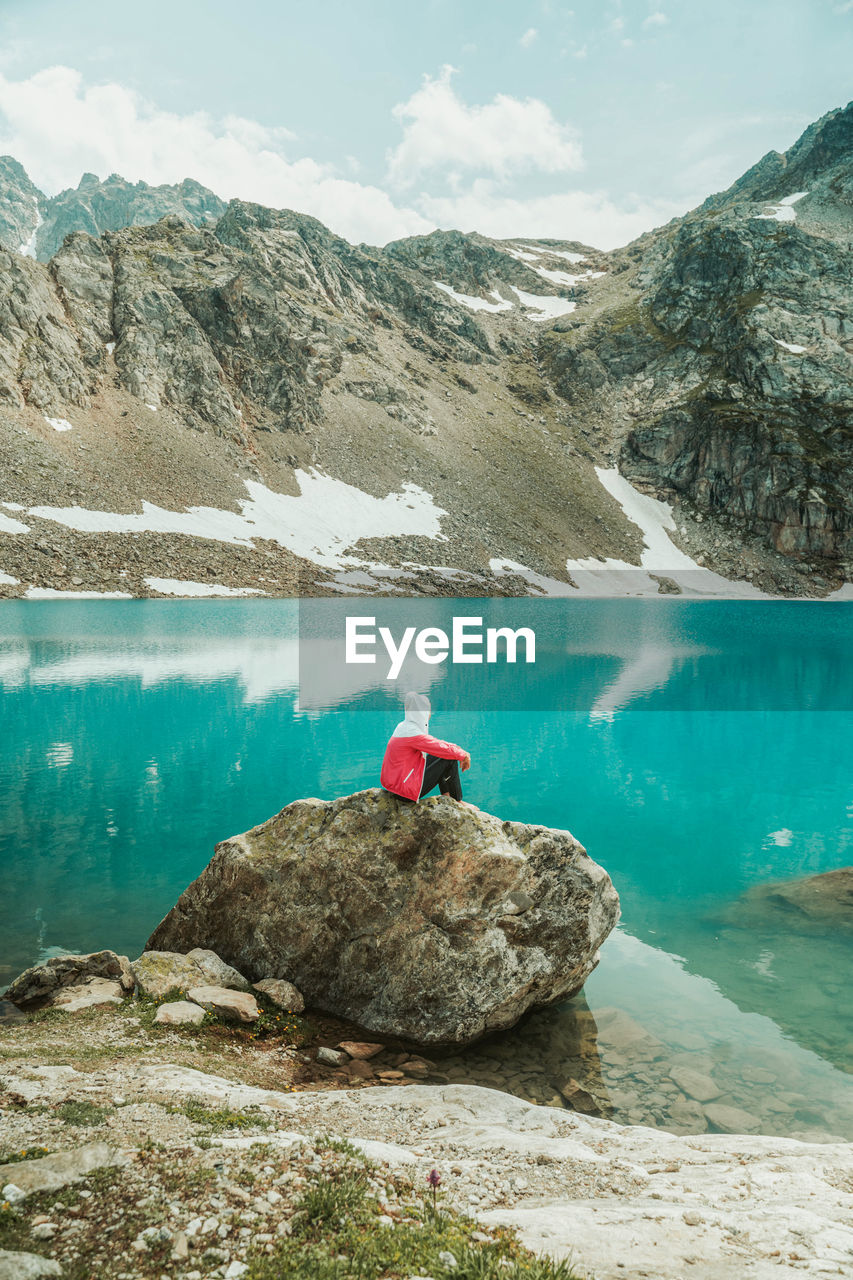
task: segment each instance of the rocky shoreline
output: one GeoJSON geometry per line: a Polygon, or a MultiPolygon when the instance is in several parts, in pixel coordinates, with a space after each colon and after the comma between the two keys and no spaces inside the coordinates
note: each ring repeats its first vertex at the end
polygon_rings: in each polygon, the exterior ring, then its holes
{"type": "MultiPolygon", "coordinates": [[[[683,1137],[527,1104],[497,1091],[467,1086],[408,1085],[298,1093],[264,1089],[169,1063],[128,1062],[95,1071],[6,1059],[0,1075],[0,1130],[3,1148],[25,1156],[1,1168],[6,1226],[15,1226],[17,1249],[0,1254],[0,1275],[104,1276],[120,1280],[167,1275],[189,1280],[300,1274],[263,1269],[299,1231],[298,1194],[339,1177],[344,1152],[354,1150],[368,1157],[373,1230],[394,1234],[423,1221],[423,1190],[431,1168],[440,1174],[443,1207],[467,1222],[466,1247],[490,1251],[508,1228],[535,1254],[570,1260],[577,1274],[608,1280],[623,1276],[751,1278],[845,1274],[853,1257],[853,1148],[751,1136],[710,1135],[683,1137]],[[9,1254],[32,1254],[42,1262],[10,1260],[9,1254]]],[[[437,1280],[466,1274],[450,1249],[430,1274],[437,1280]]]]}
{"type": "MultiPolygon", "coordinates": [[[[706,1116],[683,1114],[680,1135],[646,1125],[626,1126],[592,1114],[608,1094],[602,1080],[567,1078],[565,1089],[539,1105],[511,1095],[520,1082],[490,1089],[457,1081],[454,1055],[432,1059],[394,1040],[366,1041],[356,1026],[297,1011],[302,999],[294,987],[269,979],[253,986],[213,953],[198,950],[188,956],[148,952],[132,963],[112,952],[53,959],[22,974],[8,990],[26,1009],[6,1003],[0,1033],[0,1277],[63,1275],[68,1280],[236,1279],[261,1280],[315,1273],[283,1270],[282,1251],[302,1251],[302,1199],[352,1176],[351,1151],[366,1155],[368,1209],[379,1233],[414,1233],[427,1248],[423,1196],[426,1174],[437,1168],[454,1248],[446,1248],[458,1265],[430,1263],[432,1280],[493,1272],[459,1270],[458,1251],[526,1250],[494,1274],[540,1277],[558,1273],[507,1269],[539,1256],[571,1260],[570,1276],[621,1277],[745,1277],[843,1274],[853,1258],[853,1146],[705,1130],[706,1116]]],[[[610,1029],[627,1037],[633,1069],[652,1065],[639,1026],[622,1014],[610,1029]]],[[[527,1020],[533,1056],[544,1046],[535,1022],[546,1010],[527,1020]]],[[[581,1007],[575,1024],[595,1040],[595,1019],[581,1007]]],[[[685,1069],[680,1085],[694,1095],[703,1080],[685,1069]]],[[[494,1037],[466,1053],[488,1060],[494,1037]]],[[[423,1267],[364,1275],[424,1275],[423,1267]]]]}

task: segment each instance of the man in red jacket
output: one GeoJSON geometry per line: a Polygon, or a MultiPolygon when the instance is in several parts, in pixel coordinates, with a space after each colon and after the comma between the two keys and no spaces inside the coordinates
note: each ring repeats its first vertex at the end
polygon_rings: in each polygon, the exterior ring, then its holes
{"type": "Polygon", "coordinates": [[[459,769],[466,770],[470,767],[470,754],[454,744],[432,737],[427,731],[431,708],[429,700],[424,694],[406,693],[404,701],[405,719],[397,725],[387,745],[380,776],[381,785],[387,790],[407,800],[416,801],[438,785],[441,793],[449,795],[457,801],[463,801],[459,769]]]}

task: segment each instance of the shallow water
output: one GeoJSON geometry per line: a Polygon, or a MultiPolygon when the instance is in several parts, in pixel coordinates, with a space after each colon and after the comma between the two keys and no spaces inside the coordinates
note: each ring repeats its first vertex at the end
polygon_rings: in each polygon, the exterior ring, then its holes
{"type": "MultiPolygon", "coordinates": [[[[726,909],[751,885],[851,864],[853,683],[849,662],[853,607],[843,604],[620,601],[393,602],[393,616],[426,626],[463,612],[537,629],[537,665],[431,673],[435,732],[471,747],[474,764],[465,780],[468,799],[502,816],[569,828],[610,872],[622,900],[622,918],[580,1000],[533,1015],[524,1026],[441,1064],[451,1078],[482,1080],[555,1105],[574,1078],[607,1115],[675,1128],[728,1127],[744,1111],[751,1126],[770,1133],[853,1136],[853,1003],[848,999],[853,937],[839,930],[801,936],[775,923],[737,927],[726,909]],[[683,1070],[711,1079],[715,1098],[690,1099],[683,1070]]],[[[331,796],[377,783],[377,765],[398,707],[379,670],[329,671],[311,699],[297,700],[297,608],[292,602],[81,602],[8,602],[0,612],[0,939],[0,982],[53,948],[85,951],[108,946],[135,955],[183,887],[204,867],[216,841],[261,821],[298,795],[331,796]]],[[[303,630],[322,627],[324,601],[303,612],[303,630]]]]}

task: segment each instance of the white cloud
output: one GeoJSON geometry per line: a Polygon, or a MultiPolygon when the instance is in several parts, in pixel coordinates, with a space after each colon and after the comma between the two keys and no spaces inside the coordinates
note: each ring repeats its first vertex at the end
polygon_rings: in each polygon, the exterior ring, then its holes
{"type": "Polygon", "coordinates": [[[77,70],[55,66],[18,81],[0,75],[0,150],[19,158],[37,184],[50,194],[77,183],[82,172],[119,173],[131,181],[176,182],[192,176],[226,199],[235,197],[312,214],[349,240],[379,244],[408,235],[426,233],[438,226],[504,237],[523,236],[578,239],[604,249],[618,245],[686,210],[670,201],[629,198],[616,204],[603,192],[576,191],[533,195],[509,179],[528,170],[559,174],[581,166],[580,145],[573,133],[558,123],[545,103],[499,95],[487,105],[469,107],[452,91],[449,68],[437,80],[428,80],[396,113],[403,123],[403,139],[390,161],[397,179],[428,171],[435,186],[398,205],[384,189],[356,181],[358,158],[347,157],[340,172],[310,157],[290,159],[296,143],[290,131],[235,117],[216,119],[202,112],[181,115],[163,110],[120,84],[86,85],[77,70]]]}
{"type": "Polygon", "coordinates": [[[668,17],[663,11],[655,11],[648,15],[643,22],[644,27],[660,26],[668,24],[668,17]]]}
{"type": "Polygon", "coordinates": [[[283,149],[294,140],[290,131],[231,116],[219,121],[202,112],[180,115],[159,109],[133,91],[114,83],[84,87],[80,72],[58,65],[17,81],[0,76],[0,150],[12,154],[24,164],[34,181],[50,194],[77,183],[82,172],[92,171],[103,177],[114,171],[132,181],[141,179],[154,184],[194,177],[226,199],[237,197],[277,207],[290,207],[314,215],[348,239],[377,242],[430,230],[430,224],[415,209],[398,207],[383,189],[339,177],[332,168],[309,158],[288,159],[283,149]]]}
{"type": "Polygon", "coordinates": [[[524,33],[519,40],[519,44],[524,48],[529,48],[536,40],[539,34],[537,28],[533,27],[529,27],[524,33]]]}
{"type": "Polygon", "coordinates": [[[696,202],[652,201],[635,197],[626,205],[617,205],[603,193],[577,191],[546,195],[520,197],[502,193],[492,181],[479,179],[464,193],[445,196],[421,196],[419,208],[427,218],[442,227],[473,231],[497,238],[510,238],[526,235],[533,238],[576,239],[601,249],[610,249],[627,243],[643,232],[687,211],[696,202]]]}
{"type": "Polygon", "coordinates": [[[389,155],[389,176],[396,184],[409,185],[418,175],[434,170],[488,172],[500,178],[530,170],[554,174],[582,167],[581,147],[573,131],[558,122],[545,102],[530,98],[522,100],[500,93],[488,104],[473,106],[465,104],[450,85],[454,68],[445,66],[437,78],[425,77],[423,83],[407,102],[394,106],[393,115],[403,126],[403,139],[389,155]]]}

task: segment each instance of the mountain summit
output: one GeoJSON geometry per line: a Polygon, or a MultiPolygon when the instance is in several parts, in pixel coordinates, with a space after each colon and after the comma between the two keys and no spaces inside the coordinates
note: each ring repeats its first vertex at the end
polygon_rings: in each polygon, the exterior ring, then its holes
{"type": "Polygon", "coordinates": [[[785,154],[770,153],[733,185],[688,214],[610,254],[567,240],[512,239],[439,231],[376,248],[350,245],[308,215],[219,198],[190,180],[167,188],[85,175],[76,189],[47,200],[12,158],[0,163],[0,473],[0,592],[81,587],[151,595],[175,579],[261,592],[573,593],[591,579],[611,584],[625,572],[623,590],[686,590],[825,594],[853,575],[851,244],[853,240],[853,104],[823,117],[785,154]]]}

